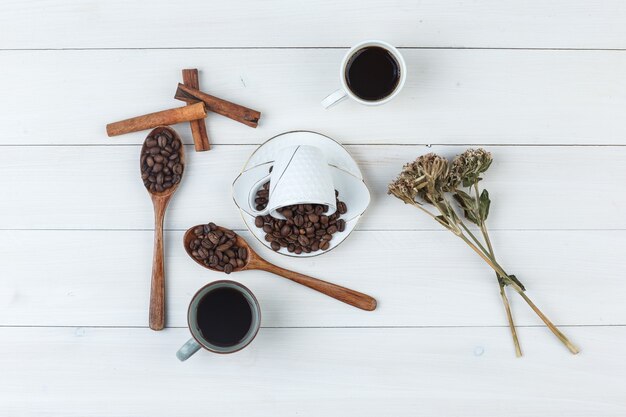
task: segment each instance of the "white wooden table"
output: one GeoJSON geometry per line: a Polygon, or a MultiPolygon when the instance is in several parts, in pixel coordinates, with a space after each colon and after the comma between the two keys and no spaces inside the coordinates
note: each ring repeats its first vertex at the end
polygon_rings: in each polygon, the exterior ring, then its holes
{"type": "Polygon", "coordinates": [[[0,416],[417,416],[626,416],[626,287],[624,250],[626,246],[626,122],[626,6],[622,0],[428,1],[169,1],[24,0],[0,3],[0,406],[0,416]],[[181,364],[173,354],[188,337],[184,314],[191,295],[202,285],[223,276],[201,269],[185,256],[180,237],[187,226],[211,220],[241,231],[245,228],[230,197],[230,183],[256,145],[277,133],[294,129],[317,130],[345,143],[360,164],[373,194],[372,204],[356,231],[340,248],[319,258],[295,260],[258,250],[280,264],[374,295],[380,303],[375,313],[363,312],[261,271],[232,275],[253,290],[262,304],[263,326],[254,344],[240,353],[220,357],[204,352],[181,364]],[[538,304],[583,350],[572,357],[517,297],[511,297],[525,357],[516,360],[492,272],[459,241],[421,214],[386,195],[386,186],[405,162],[430,150],[451,156],[475,144],[487,147],[496,158],[485,183],[494,200],[490,223],[501,260],[522,279],[538,304]],[[188,124],[176,126],[187,145],[188,169],[166,218],[167,329],[156,333],[147,328],[153,209],[138,176],[138,152],[146,132],[108,139],[103,131],[107,122],[179,105],[172,97],[182,68],[198,67],[203,90],[262,111],[261,125],[255,130],[212,114],[207,121],[213,149],[206,153],[194,153],[188,124]],[[350,45],[367,38],[382,38],[400,47],[410,70],[405,90],[391,104],[369,109],[347,102],[325,112],[318,102],[336,87],[339,61],[350,45]]]}

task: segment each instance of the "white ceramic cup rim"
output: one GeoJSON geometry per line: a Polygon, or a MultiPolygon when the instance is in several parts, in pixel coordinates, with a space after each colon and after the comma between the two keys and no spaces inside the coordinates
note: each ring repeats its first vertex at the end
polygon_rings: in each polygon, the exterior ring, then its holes
{"type": "Polygon", "coordinates": [[[343,91],[345,92],[348,97],[362,104],[372,106],[380,105],[386,103],[395,97],[402,89],[406,80],[406,64],[400,52],[392,45],[386,42],[379,40],[366,40],[355,45],[347,52],[342,61],[340,68],[340,79],[343,91]],[[400,67],[400,79],[393,92],[389,95],[379,100],[372,101],[363,99],[355,95],[348,86],[345,73],[347,65],[351,57],[359,50],[371,46],[377,46],[387,50],[393,55],[400,67]]]}

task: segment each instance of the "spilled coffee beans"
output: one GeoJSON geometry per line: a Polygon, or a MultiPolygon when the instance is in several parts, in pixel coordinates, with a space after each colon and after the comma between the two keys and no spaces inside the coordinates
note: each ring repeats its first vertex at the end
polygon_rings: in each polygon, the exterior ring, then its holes
{"type": "Polygon", "coordinates": [[[141,177],[146,188],[152,192],[161,192],[170,188],[179,183],[184,169],[184,165],[181,156],[181,144],[180,140],[176,138],[167,130],[162,130],[148,137],[143,145],[140,162],[141,170],[141,177]]]}
{"type": "Polygon", "coordinates": [[[228,229],[220,228],[212,222],[206,225],[194,227],[193,232],[196,238],[190,241],[189,246],[192,256],[210,268],[222,271],[228,274],[239,268],[243,267],[247,263],[248,252],[246,248],[237,246],[237,237],[236,233],[228,229]]]}
{"type": "MultiPolygon", "coordinates": [[[[347,212],[347,205],[337,198],[337,211],[331,215],[326,215],[329,206],[317,204],[304,204],[287,206],[277,210],[286,219],[277,219],[269,215],[255,217],[255,226],[262,229],[265,233],[265,240],[270,243],[272,249],[277,252],[282,248],[287,248],[288,252],[298,254],[315,252],[321,250],[326,251],[330,246],[330,241],[335,233],[344,231],[347,223],[339,217],[347,212]]],[[[256,210],[263,210],[268,205],[269,181],[257,191],[255,200],[256,210]]],[[[340,194],[335,191],[336,198],[340,194]]]]}

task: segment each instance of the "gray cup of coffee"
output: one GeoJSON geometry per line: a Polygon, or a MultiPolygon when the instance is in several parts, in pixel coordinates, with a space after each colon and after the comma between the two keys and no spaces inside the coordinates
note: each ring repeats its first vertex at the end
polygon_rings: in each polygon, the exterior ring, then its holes
{"type": "Polygon", "coordinates": [[[223,354],[237,352],[250,344],[258,332],[261,320],[261,313],[258,301],[249,289],[243,285],[229,280],[221,280],[210,283],[203,287],[193,296],[188,309],[188,326],[192,336],[175,354],[180,361],[185,361],[201,348],[216,353],[223,354]]]}

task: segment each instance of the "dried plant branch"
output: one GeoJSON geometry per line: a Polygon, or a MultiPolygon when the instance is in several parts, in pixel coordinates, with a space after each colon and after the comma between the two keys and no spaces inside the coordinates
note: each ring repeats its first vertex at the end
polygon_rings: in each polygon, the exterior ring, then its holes
{"type": "Polygon", "coordinates": [[[390,184],[388,192],[404,202],[420,209],[462,240],[494,270],[499,286],[501,299],[504,305],[517,357],[522,354],[508,298],[506,294],[506,286],[511,286],[526,302],[560,341],[574,354],[579,352],[578,348],[561,332],[553,324],[525,293],[525,288],[515,275],[508,274],[497,261],[486,223],[491,203],[487,190],[480,191],[478,183],[482,180],[481,175],[488,170],[492,162],[491,154],[482,149],[469,149],[462,154],[455,157],[451,164],[447,159],[433,153],[420,156],[414,162],[406,164],[396,180],[390,184]],[[456,211],[454,203],[461,210],[465,219],[478,226],[484,243],[474,234],[456,211]],[[426,209],[424,205],[432,205],[439,214],[426,209]],[[466,187],[473,196],[459,188],[466,187]]]}

